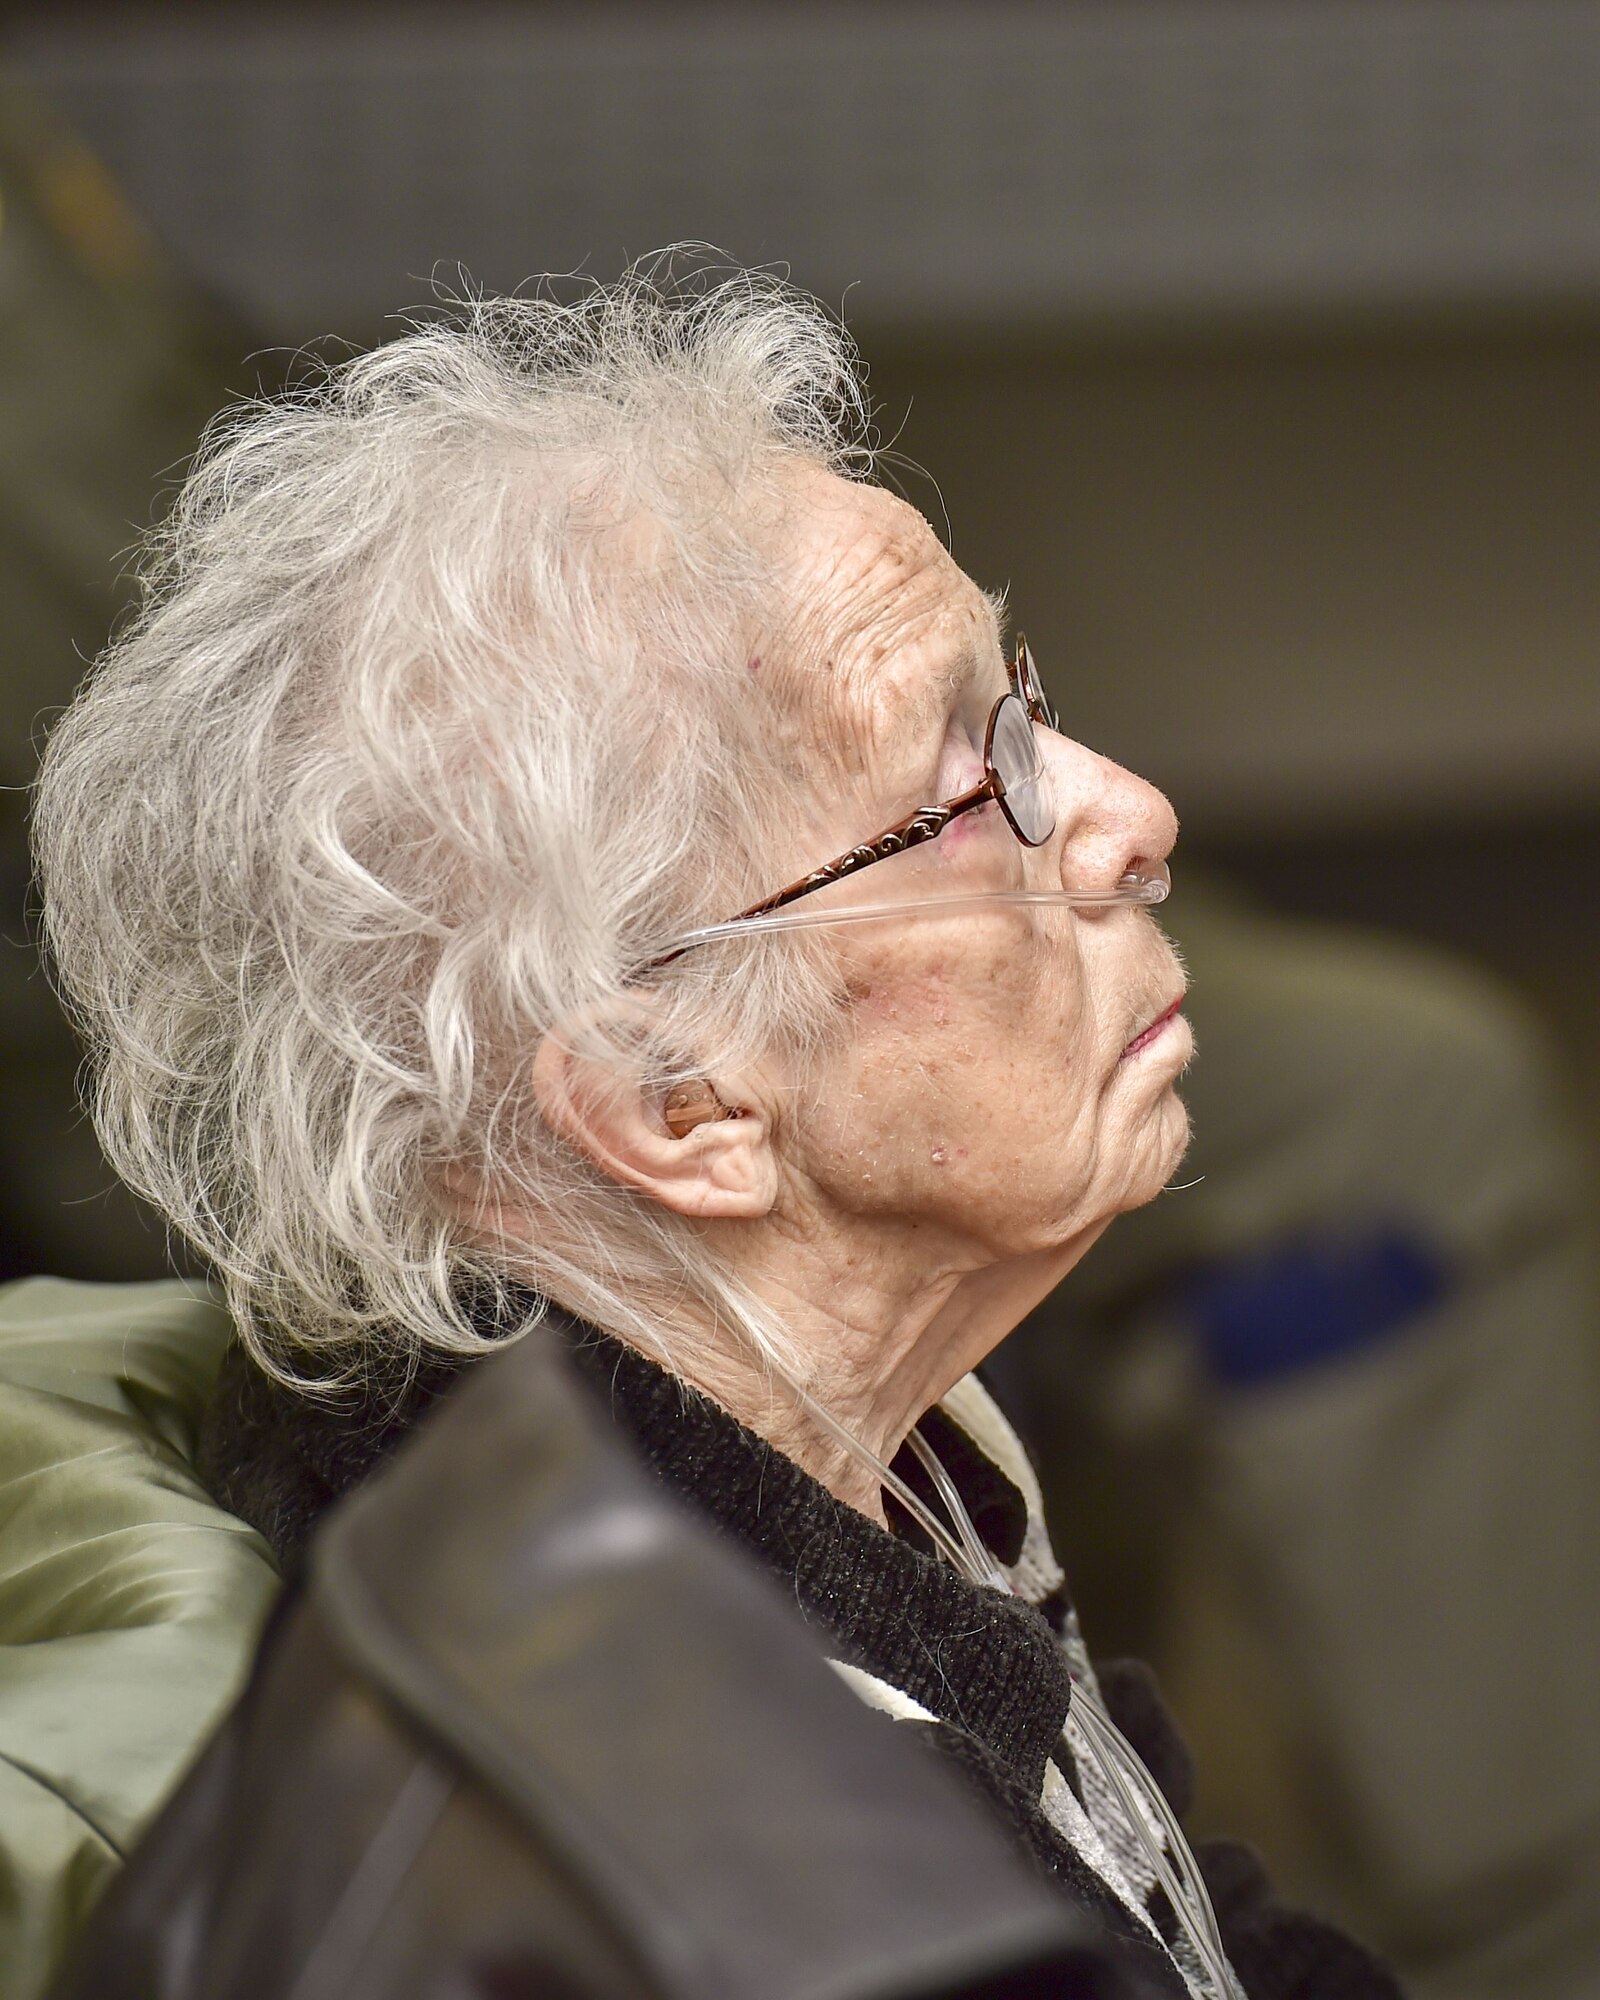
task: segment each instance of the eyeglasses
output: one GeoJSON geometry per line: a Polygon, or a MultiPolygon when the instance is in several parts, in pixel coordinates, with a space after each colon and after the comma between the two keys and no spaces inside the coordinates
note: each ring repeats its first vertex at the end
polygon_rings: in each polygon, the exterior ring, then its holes
{"type": "Polygon", "coordinates": [[[984,778],[960,795],[919,809],[726,921],[685,933],[670,949],[639,969],[644,973],[662,969],[696,946],[751,932],[894,916],[921,909],[940,910],[1005,903],[1086,905],[1161,903],[1170,891],[1170,874],[1163,862],[1127,872],[1113,889],[1098,891],[995,891],[899,905],[835,906],[813,912],[794,912],[787,907],[886,858],[939,837],[954,820],[993,801],[1020,843],[1031,848],[1046,844],[1057,828],[1055,807],[1034,724],[1056,731],[1059,720],[1042,687],[1026,638],[1019,632],[1008,672],[1009,689],[992,708],[984,733],[984,778]]]}

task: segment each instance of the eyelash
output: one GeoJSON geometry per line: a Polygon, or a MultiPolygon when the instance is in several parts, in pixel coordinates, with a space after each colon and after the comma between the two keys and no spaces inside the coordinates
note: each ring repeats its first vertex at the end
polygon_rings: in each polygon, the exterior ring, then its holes
{"type": "Polygon", "coordinates": [[[953,795],[981,776],[985,730],[996,694],[1004,689],[985,689],[969,683],[947,721],[939,757],[937,797],[953,795]]]}

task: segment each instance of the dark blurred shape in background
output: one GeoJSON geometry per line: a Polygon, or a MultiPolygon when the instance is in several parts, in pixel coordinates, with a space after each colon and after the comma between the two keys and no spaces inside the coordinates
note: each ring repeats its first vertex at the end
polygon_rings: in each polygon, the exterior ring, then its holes
{"type": "Polygon", "coordinates": [[[72,1091],[77,1051],[25,939],[28,877],[26,798],[42,736],[131,596],[125,568],[129,548],[169,495],[204,423],[237,376],[245,342],[234,324],[173,275],[103,164],[39,95],[0,73],[0,913],[0,1276],[64,1269],[102,1280],[165,1270],[164,1235],[109,1175],[72,1091]]]}
{"type": "MultiPolygon", "coordinates": [[[[1008,587],[1070,730],[1154,779],[1186,823],[1172,923],[1194,959],[1197,1011],[1242,997],[1218,1020],[1210,1131],[1256,1094],[1269,1127],[1275,1074],[1299,1084],[1280,1101],[1325,1168],[1336,1103],[1357,1104],[1369,1154],[1338,1161],[1346,1184],[1378,1181],[1404,1140],[1426,1127],[1456,1216],[1509,1215],[1495,1285],[1539,1265],[1498,1321],[1504,1390],[1488,1365],[1363,1416],[1365,1444],[1340,1446],[1352,1466],[1380,1432],[1409,1466],[1445,1463],[1501,1528],[1568,1549],[1576,1566],[1597,1326],[1582,1317],[1582,1205],[1591,1197],[1563,1121],[1600,1143],[1594,927],[1600,917],[1600,6],[1587,0],[1120,0],[1119,5],[92,7],[15,19],[0,41],[0,778],[25,784],[42,724],[102,642],[121,602],[116,564],[228,388],[283,369],[283,350],[331,332],[358,345],[437,284],[508,288],[534,272],[590,267],[693,237],[743,262],[776,262],[841,307],[861,338],[910,498],[947,516],[962,566],[1008,587]],[[1404,931],[1475,960],[1503,991],[1415,950],[1274,925],[1263,911],[1404,931]],[[1187,938],[1182,890],[1201,862],[1236,887],[1203,892],[1187,938]],[[1411,1451],[1419,1408],[1480,1400],[1411,1451]],[[1526,1396],[1525,1428],[1471,1427],[1526,1396]],[[1247,1003],[1271,987],[1283,1007],[1252,1031],[1247,1003]],[[1300,1006],[1328,1029],[1309,1043],[1283,1025],[1300,1006]],[[1498,1174],[1501,1133],[1527,1172],[1498,1174]]],[[[1485,1714],[1405,1773],[1420,1815],[1471,1820],[1446,1773],[1494,1733],[1501,1762],[1530,1774],[1526,1800],[1496,1778],[1479,1810],[1526,1838],[1454,1875],[1419,1832],[1416,1901],[1381,1848],[1406,1837],[1339,1766],[1338,1729],[1316,1717],[1271,1718],[1271,1616],[1260,1548],[1205,1534],[1231,1451],[1264,1463],[1263,1417],[1287,1363],[1241,1343],[1240,1276],[1203,1239],[1226,1189],[1249,1183],[1216,1136],[1186,1244],[1181,1195],[1119,1232],[1098,1294],[1067,1301],[1053,1440],[1057,1494],[1080,1510],[1058,1527],[1092,1634],[1141,1644],[1183,1679],[1215,1790],[1442,2000],[1581,2000],[1593,1976],[1597,1740],[1572,1741],[1571,1660],[1558,1687],[1541,1671],[1577,1647],[1591,1675],[1594,1593],[1558,1586],[1502,1629],[1494,1565],[1453,1543],[1450,1492],[1422,1492],[1380,1599],[1392,1608],[1351,1672],[1411,1676],[1407,1700],[1428,1706],[1428,1675],[1449,1673],[1457,1708],[1480,1684],[1429,1655],[1404,1613],[1407,1584],[1481,1607],[1486,1653],[1555,1721],[1524,1755],[1525,1717],[1485,1714]],[[1186,1667],[1185,1607],[1222,1577],[1242,1595],[1233,1626],[1186,1667]],[[1161,1329],[1182,1321],[1212,1374],[1173,1377],[1161,1329]],[[1257,1720],[1280,1764],[1303,1751],[1298,1794],[1239,1727],[1257,1720]]],[[[139,1222],[71,1108],[72,1053],[24,942],[22,801],[0,804],[0,1264],[88,1276],[142,1275],[164,1267],[159,1228],[139,1222]]],[[[1321,1248],[1286,1270],[1235,1215],[1214,1225],[1250,1246],[1252,1297],[1305,1298],[1309,1270],[1388,1330],[1414,1320],[1435,1341],[1457,1245],[1376,1229],[1333,1275],[1321,1248]]],[[[1297,1356],[1295,1393],[1358,1378],[1297,1356]]],[[[1018,1361],[1014,1395],[1041,1396],[1053,1364],[1018,1361]]]]}

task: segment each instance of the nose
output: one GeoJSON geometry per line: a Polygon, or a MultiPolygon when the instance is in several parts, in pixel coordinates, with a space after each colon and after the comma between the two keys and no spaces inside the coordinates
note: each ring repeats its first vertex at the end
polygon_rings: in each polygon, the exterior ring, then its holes
{"type": "Polygon", "coordinates": [[[1099,891],[1112,888],[1129,869],[1167,859],[1177,837],[1177,820],[1169,801],[1156,787],[1117,764],[1069,738],[1041,731],[1041,750],[1054,792],[1058,822],[1051,844],[1064,889],[1099,891]]]}

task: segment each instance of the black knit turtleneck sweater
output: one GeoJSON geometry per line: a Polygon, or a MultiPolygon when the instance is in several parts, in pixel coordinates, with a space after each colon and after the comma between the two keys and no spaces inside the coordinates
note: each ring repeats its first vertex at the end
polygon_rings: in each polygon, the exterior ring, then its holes
{"type": "MultiPolygon", "coordinates": [[[[1075,1780],[1061,1735],[1072,1697],[1066,1663],[1048,1617],[1017,1598],[970,1584],[907,1537],[889,1533],[839,1500],[776,1449],[622,1343],[552,1314],[579,1371],[658,1478],[775,1575],[807,1621],[826,1633],[830,1652],[910,1696],[940,1721],[917,1727],[961,1772],[1067,1894],[1140,1955],[1154,1990],[1183,1995],[1182,1980],[1103,1883],[1055,1832],[1038,1806],[1048,1757],[1075,1780]]],[[[441,1364],[423,1370],[403,1391],[377,1390],[330,1408],[284,1391],[235,1349],[225,1364],[201,1438],[201,1470],[221,1501],[260,1531],[287,1565],[293,1565],[323,1509],[364,1478],[451,1387],[460,1369],[441,1364]]],[[[1229,1954],[1251,2000],[1400,2000],[1392,1976],[1340,1932],[1272,1902],[1259,1868],[1244,1849],[1202,1851],[1229,1954]]],[[[1188,1804],[1187,1756],[1143,1669],[1131,1663],[1100,1669],[1107,1704],[1180,1814],[1188,1804]]],[[[924,1421],[988,1543],[1003,1560],[1014,1560],[1026,1520],[1022,1495],[937,1414],[924,1421]]],[[[922,1470],[911,1460],[896,1467],[918,1486],[922,1470]]]]}

